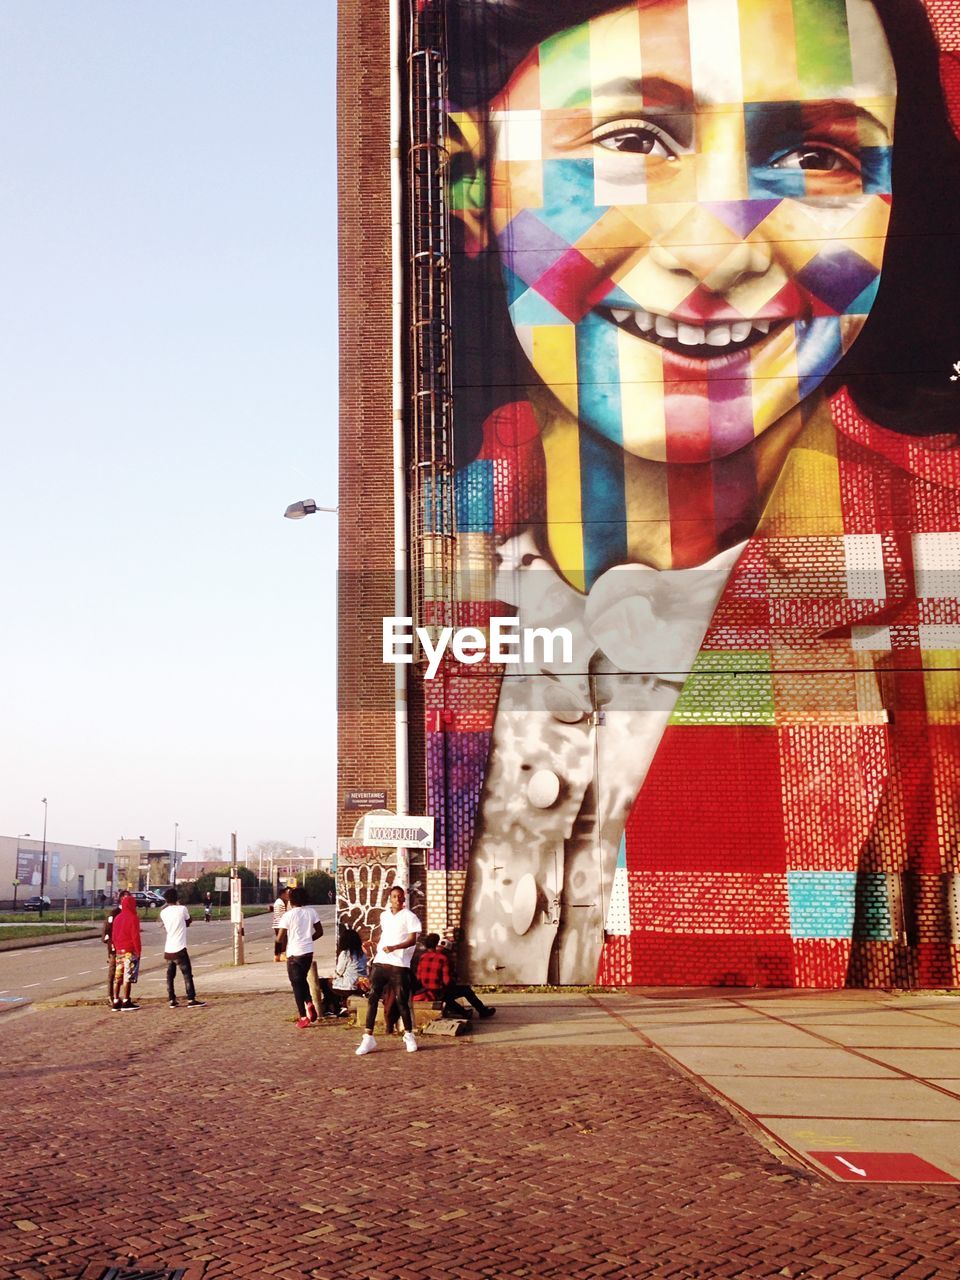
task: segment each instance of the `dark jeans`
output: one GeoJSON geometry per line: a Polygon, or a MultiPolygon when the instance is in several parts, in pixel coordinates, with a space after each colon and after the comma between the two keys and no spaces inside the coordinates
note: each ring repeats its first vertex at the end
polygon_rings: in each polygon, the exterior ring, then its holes
{"type": "Polygon", "coordinates": [[[174,981],[177,969],[179,968],[184,980],[188,1000],[196,1000],[196,994],[188,951],[186,949],[167,957],[166,977],[168,1000],[175,1000],[174,981]]]}
{"type": "Polygon", "coordinates": [[[308,976],[314,957],[312,952],[305,955],[288,956],[286,961],[288,977],[292,988],[300,1018],[306,1016],[306,1007],[312,1000],[308,982],[308,976]]]}
{"type": "Polygon", "coordinates": [[[406,1031],[413,1031],[413,1021],[410,1007],[411,977],[409,968],[378,963],[372,965],[370,972],[371,989],[369,993],[366,1020],[366,1032],[372,1034],[375,1023],[379,1004],[385,990],[389,989],[393,992],[397,1008],[406,1031]]]}
{"type": "Polygon", "coordinates": [[[116,965],[116,955],[112,948],[108,951],[107,966],[108,999],[112,1002],[114,998],[115,977],[116,965]]]}
{"type": "Polygon", "coordinates": [[[283,949],[280,943],[280,929],[274,928],[275,939],[274,952],[276,958],[283,954],[283,949]]]}
{"type": "Polygon", "coordinates": [[[465,998],[472,1007],[480,1014],[486,1007],[470,986],[462,984],[451,983],[441,992],[441,997],[445,1006],[451,1006],[458,998],[465,998]]]}

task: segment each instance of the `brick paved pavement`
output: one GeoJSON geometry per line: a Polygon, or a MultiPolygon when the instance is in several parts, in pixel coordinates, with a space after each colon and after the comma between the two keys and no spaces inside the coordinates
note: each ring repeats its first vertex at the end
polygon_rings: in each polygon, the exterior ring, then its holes
{"type": "Polygon", "coordinates": [[[289,1020],[289,996],[221,998],[204,1011],[168,1010],[158,1003],[133,1016],[90,1007],[44,1009],[0,1024],[0,1079],[5,1087],[4,1157],[0,1178],[0,1279],[5,1280],[96,1280],[111,1263],[190,1267],[189,1280],[301,1279],[415,1280],[523,1277],[902,1277],[906,1280],[958,1276],[958,1189],[834,1184],[780,1161],[653,1049],[627,1047],[483,1046],[482,1037],[426,1042],[415,1057],[393,1042],[368,1059],[355,1059],[356,1032],[338,1025],[299,1033],[289,1020]]]}

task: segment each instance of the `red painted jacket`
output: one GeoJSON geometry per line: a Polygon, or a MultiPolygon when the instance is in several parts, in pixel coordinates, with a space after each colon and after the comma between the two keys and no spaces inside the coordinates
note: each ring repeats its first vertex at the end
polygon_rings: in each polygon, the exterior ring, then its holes
{"type": "Polygon", "coordinates": [[[111,937],[113,947],[117,952],[126,951],[140,957],[142,950],[140,922],[134,897],[128,895],[121,900],[120,909],[113,922],[111,937]]]}
{"type": "MultiPolygon", "coordinates": [[[[606,983],[800,986],[954,984],[960,981],[960,679],[960,453],[947,438],[911,439],[866,422],[843,392],[832,403],[835,432],[803,437],[786,464],[760,525],[731,575],[627,824],[625,838],[626,923],[606,939],[598,977],[606,983]]],[[[448,668],[444,678],[426,686],[429,803],[438,820],[437,848],[428,865],[449,871],[466,870],[477,823],[498,690],[489,668],[448,668]]],[[[544,457],[531,411],[514,404],[492,416],[477,463],[491,464],[494,542],[543,520],[544,457]]],[[[481,625],[504,605],[482,599],[461,603],[458,625],[481,625]]],[[[477,468],[462,483],[480,483],[477,468]]]]}

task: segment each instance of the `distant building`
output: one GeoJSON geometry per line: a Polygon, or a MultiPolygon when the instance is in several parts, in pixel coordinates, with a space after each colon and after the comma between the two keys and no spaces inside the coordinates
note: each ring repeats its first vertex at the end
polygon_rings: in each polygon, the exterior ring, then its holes
{"type": "Polygon", "coordinates": [[[115,853],[111,850],[47,840],[45,856],[43,841],[28,837],[0,836],[0,903],[9,907],[41,892],[52,900],[62,902],[65,895],[69,901],[89,903],[97,901],[101,892],[108,898],[115,890],[115,853]],[[60,880],[61,871],[71,867],[75,873],[65,884],[60,880]]]}

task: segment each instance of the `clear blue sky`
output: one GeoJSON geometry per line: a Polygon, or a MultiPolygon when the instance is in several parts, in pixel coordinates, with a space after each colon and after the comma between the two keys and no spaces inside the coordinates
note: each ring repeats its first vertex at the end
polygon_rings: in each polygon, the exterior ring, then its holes
{"type": "Polygon", "coordinates": [[[0,606],[0,834],[41,833],[43,795],[49,798],[49,839],[112,846],[119,837],[144,835],[155,847],[172,846],[175,821],[186,853],[238,837],[241,850],[261,839],[333,844],[335,788],[335,515],[284,521],[286,504],[304,497],[336,505],[335,4],[325,0],[0,0],[0,606]]]}

